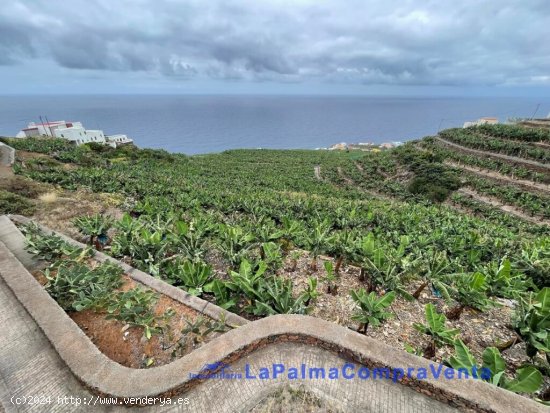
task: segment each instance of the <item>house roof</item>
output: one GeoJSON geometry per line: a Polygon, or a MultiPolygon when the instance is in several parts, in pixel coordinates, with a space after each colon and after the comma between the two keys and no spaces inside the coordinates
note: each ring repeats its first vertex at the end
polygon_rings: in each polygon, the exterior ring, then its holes
{"type": "Polygon", "coordinates": [[[65,124],[68,128],[72,126],[72,122],[66,121],[52,121],[50,122],[45,122],[35,123],[34,126],[29,126],[26,128],[21,129],[24,131],[35,130],[37,130],[40,126],[49,127],[56,126],[65,124]]]}

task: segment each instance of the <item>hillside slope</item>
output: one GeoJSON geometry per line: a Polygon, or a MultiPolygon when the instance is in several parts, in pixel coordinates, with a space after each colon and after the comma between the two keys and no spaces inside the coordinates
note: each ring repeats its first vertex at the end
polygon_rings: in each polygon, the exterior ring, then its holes
{"type": "MultiPolygon", "coordinates": [[[[547,165],[549,150],[535,144],[550,141],[550,131],[503,125],[442,131],[443,139],[480,152],[492,152],[520,159],[488,158],[458,150],[433,137],[415,141],[390,151],[372,152],[240,150],[191,157],[161,151],[123,147],[116,150],[95,145],[73,147],[62,141],[47,139],[5,140],[17,149],[16,178],[2,192],[18,198],[22,206],[35,210],[34,217],[51,227],[79,237],[73,218],[97,213],[115,218],[105,250],[143,270],[251,319],[275,313],[303,312],[356,329],[366,330],[366,334],[440,362],[454,353],[451,345],[435,341],[416,327],[430,304],[448,316],[447,326],[459,329],[459,336],[477,357],[489,346],[502,348],[509,377],[532,355],[532,345],[522,343],[517,333],[518,302],[532,295],[531,291],[549,285],[550,249],[550,195],[547,190],[550,174],[537,164],[547,165]],[[371,290],[376,298],[393,291],[397,296],[389,309],[395,318],[376,328],[358,306],[371,290]],[[189,275],[189,261],[209,269],[206,279],[189,275]]],[[[547,375],[550,370],[540,348],[535,363],[547,375]]]]}

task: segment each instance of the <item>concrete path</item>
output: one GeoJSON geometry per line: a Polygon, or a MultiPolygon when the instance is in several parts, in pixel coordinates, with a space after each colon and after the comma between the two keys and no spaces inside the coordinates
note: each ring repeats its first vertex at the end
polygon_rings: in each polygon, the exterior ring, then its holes
{"type": "MultiPolygon", "coordinates": [[[[189,398],[189,403],[173,406],[177,398],[171,399],[172,405],[138,408],[123,408],[119,406],[100,406],[104,400],[92,394],[79,383],[61,359],[40,328],[14,295],[1,276],[3,271],[25,270],[18,260],[25,262],[32,268],[36,268],[37,264],[30,263],[28,254],[23,250],[22,235],[9,219],[3,215],[0,219],[0,311],[0,322],[2,329],[0,336],[0,404],[7,413],[18,412],[78,412],[83,411],[116,412],[120,411],[165,412],[246,412],[266,397],[285,385],[296,387],[301,385],[322,400],[325,405],[344,412],[420,412],[449,413],[457,410],[402,385],[393,383],[389,380],[363,380],[358,377],[351,379],[331,379],[327,378],[290,380],[285,374],[274,380],[246,379],[246,369],[257,377],[260,367],[272,368],[273,363],[280,363],[287,367],[299,368],[303,364],[309,367],[340,368],[347,362],[335,354],[313,346],[295,343],[279,343],[269,345],[245,356],[228,367],[232,373],[241,374],[241,379],[207,379],[179,397],[189,398]],[[28,396],[42,397],[46,404],[13,404],[14,399],[28,396]],[[63,397],[79,397],[96,406],[59,403],[63,397]]],[[[353,364],[356,373],[360,366],[353,364]]]]}

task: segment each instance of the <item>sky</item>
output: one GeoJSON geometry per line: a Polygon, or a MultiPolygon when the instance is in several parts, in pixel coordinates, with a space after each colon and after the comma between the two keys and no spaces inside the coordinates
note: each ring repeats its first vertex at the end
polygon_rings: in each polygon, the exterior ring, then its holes
{"type": "Polygon", "coordinates": [[[550,96],[550,0],[414,0],[70,0],[2,0],[0,11],[0,94],[70,94],[74,93],[201,94],[227,93],[276,94],[438,95],[524,96],[550,96]]]}

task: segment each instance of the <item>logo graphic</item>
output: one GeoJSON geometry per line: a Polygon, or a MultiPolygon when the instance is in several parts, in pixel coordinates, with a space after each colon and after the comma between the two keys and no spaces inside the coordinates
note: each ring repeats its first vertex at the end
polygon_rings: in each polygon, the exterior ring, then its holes
{"type": "Polygon", "coordinates": [[[225,369],[229,369],[229,365],[220,361],[221,362],[209,363],[205,363],[201,370],[199,374],[212,374],[219,370],[224,371],[225,369]]]}
{"type": "Polygon", "coordinates": [[[198,374],[190,373],[190,378],[207,379],[238,379],[242,378],[242,374],[232,372],[230,367],[227,363],[221,362],[209,363],[204,364],[198,374]]]}

